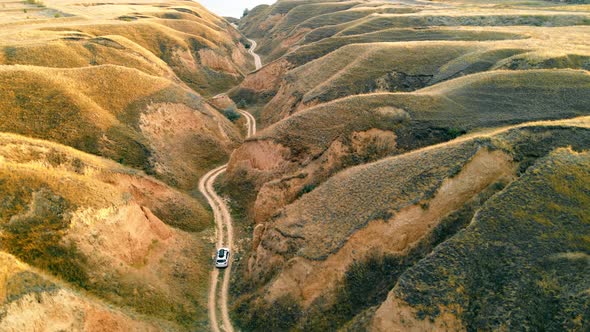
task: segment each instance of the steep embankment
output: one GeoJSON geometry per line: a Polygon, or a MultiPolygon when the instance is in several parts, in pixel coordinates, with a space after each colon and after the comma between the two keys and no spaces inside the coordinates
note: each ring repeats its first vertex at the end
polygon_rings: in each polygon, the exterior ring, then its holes
{"type": "MultiPolygon", "coordinates": [[[[486,313],[473,311],[468,315],[466,306],[481,295],[481,289],[462,295],[462,300],[448,306],[448,312],[438,307],[447,303],[441,300],[431,304],[426,293],[419,302],[414,299],[416,283],[431,282],[423,274],[413,277],[411,273],[425,262],[421,260],[439,244],[450,238],[459,241],[454,235],[472,222],[474,215],[487,225],[491,220],[480,215],[489,206],[495,206],[497,194],[505,187],[518,188],[529,174],[535,174],[538,161],[542,165],[555,149],[571,147],[578,152],[588,148],[590,141],[587,119],[525,126],[459,140],[346,170],[334,176],[314,190],[283,209],[270,221],[258,226],[252,241],[253,251],[247,263],[243,264],[241,291],[254,288],[240,297],[235,309],[239,321],[248,329],[285,329],[295,326],[306,330],[333,329],[341,327],[353,317],[368,309],[383,302],[390,288],[404,286],[404,303],[408,318],[398,322],[387,303],[375,319],[386,320],[381,330],[389,330],[395,323],[425,329],[429,323],[422,320],[423,312],[442,321],[434,321],[438,329],[464,325],[472,326],[486,313]],[[286,312],[280,323],[268,316],[276,312],[270,308],[286,312]],[[453,321],[447,313],[458,313],[453,321]],[[425,302],[435,309],[424,310],[425,302]],[[576,121],[585,121],[586,125],[579,127],[576,121]],[[412,280],[410,284],[401,282],[405,280],[412,280]]],[[[586,196],[567,191],[557,196],[525,196],[530,200],[549,201],[558,197],[580,207],[586,196]]],[[[473,241],[463,255],[454,256],[458,266],[464,266],[464,261],[486,261],[467,253],[479,252],[490,243],[473,241]]],[[[532,216],[516,211],[522,207],[518,205],[503,205],[503,211],[514,211],[512,222],[525,225],[532,216]]],[[[580,237],[589,230],[584,228],[584,213],[577,209],[572,215],[580,219],[580,237]]],[[[454,296],[458,284],[442,277],[449,285],[446,296],[454,296]]],[[[427,265],[424,271],[438,271],[446,268],[445,263],[427,265]]],[[[555,234],[567,231],[569,224],[552,224],[555,234]]],[[[465,278],[465,287],[473,281],[477,274],[457,272],[465,278]]],[[[541,220],[553,220],[549,210],[538,211],[541,220]]],[[[504,275],[507,280],[527,277],[525,273],[504,275]]],[[[504,311],[512,311],[516,302],[503,302],[504,311]]],[[[558,307],[562,310],[578,302],[565,301],[558,307]]],[[[367,324],[367,317],[361,315],[354,324],[367,324]]],[[[580,178],[580,188],[587,186],[587,178],[580,178]]],[[[452,279],[455,273],[449,272],[444,275],[452,279]]],[[[583,273],[575,276],[584,280],[583,273]]],[[[517,189],[526,194],[527,189],[517,189]]]]}
{"type": "Polygon", "coordinates": [[[451,139],[459,135],[482,128],[499,126],[536,120],[567,118],[587,114],[590,99],[584,97],[590,86],[590,77],[587,72],[566,70],[538,71],[529,70],[520,72],[498,71],[467,76],[412,93],[388,93],[354,96],[309,108],[269,127],[258,134],[255,140],[246,141],[232,156],[229,166],[229,173],[232,180],[244,187],[254,188],[257,193],[252,206],[252,216],[257,223],[266,221],[283,207],[320,184],[342,169],[451,139]]]}
{"type": "Polygon", "coordinates": [[[555,119],[586,114],[588,99],[581,96],[587,92],[587,72],[590,67],[590,48],[579,38],[589,31],[585,24],[588,14],[583,6],[547,7],[507,7],[502,9],[483,7],[471,3],[463,6],[427,4],[420,5],[371,3],[357,4],[347,9],[331,6],[330,2],[300,2],[282,1],[273,6],[256,8],[239,23],[245,32],[258,37],[262,50],[269,48],[284,55],[247,77],[241,85],[230,93],[234,100],[249,104],[263,129],[255,140],[248,141],[234,155],[229,165],[230,184],[256,222],[264,222],[284,206],[310,190],[341,169],[450,139],[475,129],[543,119],[555,119]],[[286,48],[275,43],[276,31],[294,38],[286,48]],[[311,5],[334,9],[317,15],[307,7],[311,5]],[[291,25],[291,14],[305,19],[291,25]]]}
{"type": "Polygon", "coordinates": [[[587,328],[585,307],[590,303],[587,292],[590,282],[587,273],[589,221],[587,207],[590,202],[587,190],[590,178],[587,165],[590,161],[588,152],[578,152],[565,148],[551,153],[536,164],[523,176],[490,201],[479,211],[465,231],[443,244],[431,255],[403,274],[385,302],[378,307],[369,326],[378,331],[456,327],[461,330],[467,327],[501,329],[515,329],[526,327],[533,329],[575,330],[587,328]],[[420,321],[415,316],[429,318],[420,321]]]}

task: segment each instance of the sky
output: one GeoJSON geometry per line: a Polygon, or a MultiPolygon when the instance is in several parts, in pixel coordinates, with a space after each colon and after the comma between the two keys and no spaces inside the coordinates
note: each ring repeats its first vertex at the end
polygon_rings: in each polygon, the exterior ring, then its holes
{"type": "Polygon", "coordinates": [[[240,18],[245,8],[251,9],[261,4],[271,4],[275,2],[275,0],[196,0],[200,3],[206,7],[206,8],[215,13],[222,16],[229,16],[233,17],[240,18]]]}

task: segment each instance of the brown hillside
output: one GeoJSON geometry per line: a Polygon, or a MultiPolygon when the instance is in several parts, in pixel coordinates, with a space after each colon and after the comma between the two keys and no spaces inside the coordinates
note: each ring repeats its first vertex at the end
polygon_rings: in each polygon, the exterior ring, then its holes
{"type": "Polygon", "coordinates": [[[584,205],[588,197],[588,180],[583,167],[589,147],[588,129],[590,49],[587,42],[590,7],[573,2],[529,1],[366,2],[281,0],[272,5],[255,7],[238,23],[241,30],[256,41],[265,66],[249,75],[229,95],[235,102],[245,106],[259,119],[259,131],[232,154],[222,188],[229,196],[243,241],[239,246],[238,276],[233,277],[233,316],[239,328],[245,331],[272,330],[310,331],[543,330],[585,330],[588,326],[587,229],[584,205]]]}
{"type": "MultiPolygon", "coordinates": [[[[207,257],[207,250],[201,238],[209,227],[209,213],[193,198],[139,172],[110,161],[82,153],[71,148],[44,141],[30,139],[3,133],[0,138],[0,162],[1,184],[4,200],[0,213],[0,250],[42,271],[35,274],[3,278],[0,289],[14,288],[2,300],[2,309],[9,317],[0,321],[0,326],[12,326],[20,321],[23,327],[51,328],[51,324],[58,326],[75,326],[68,316],[54,316],[54,321],[28,320],[28,311],[14,311],[15,306],[27,307],[38,316],[46,310],[56,310],[55,306],[64,305],[72,312],[96,311],[108,321],[116,322],[124,317],[112,310],[99,309],[92,298],[97,297],[134,315],[142,314],[183,327],[194,326],[205,313],[205,293],[207,285],[207,266],[198,264],[194,257],[207,257]],[[44,277],[34,277],[39,274],[48,273],[73,286],[80,295],[72,294],[69,286],[56,286],[43,281],[44,277]],[[34,297],[40,298],[43,305],[26,304],[34,297]],[[36,287],[37,281],[48,286],[36,287]]],[[[83,324],[92,324],[94,314],[89,313],[83,324]]],[[[9,268],[5,273],[11,275],[17,272],[9,268]]]]}
{"type": "Polygon", "coordinates": [[[4,115],[1,130],[59,142],[87,152],[101,155],[159,176],[171,183],[186,189],[194,188],[198,179],[210,166],[222,160],[239,138],[235,128],[201,98],[189,90],[168,80],[148,75],[136,70],[118,66],[106,65],[74,69],[50,69],[39,67],[7,66],[0,68],[0,78],[3,82],[0,103],[4,115]],[[164,130],[171,113],[177,114],[176,121],[183,122],[183,126],[174,126],[174,130],[164,130]],[[170,155],[181,155],[185,164],[178,164],[170,155]]]}
{"type": "Polygon", "coordinates": [[[253,218],[257,222],[265,222],[283,206],[293,201],[306,192],[311,190],[337,172],[351,166],[410,151],[420,147],[448,140],[479,128],[487,128],[538,120],[566,118],[587,114],[589,99],[585,97],[589,87],[589,75],[584,71],[562,70],[530,70],[526,71],[497,71],[463,77],[410,93],[386,93],[354,96],[319,105],[302,111],[265,129],[234,152],[230,161],[228,172],[230,185],[241,195],[247,195],[241,188],[254,188],[256,194],[249,193],[245,198],[253,218]],[[270,157],[273,162],[266,162],[270,157]]]}
{"type": "MultiPolygon", "coordinates": [[[[474,212],[496,202],[501,188],[517,188],[529,175],[528,167],[557,148],[571,146],[577,151],[588,148],[588,126],[579,127],[572,122],[557,122],[507,129],[456,141],[349,169],[334,176],[314,190],[283,209],[264,225],[253,240],[253,253],[243,267],[243,292],[235,307],[237,317],[250,326],[267,326],[266,309],[294,301],[301,315],[289,322],[303,329],[334,329],[371,306],[384,301],[387,293],[396,283],[396,278],[407,269],[411,275],[414,263],[420,266],[421,260],[432,248],[468,225],[474,212]]],[[[417,309],[401,309],[407,323],[420,329],[430,326],[428,322],[421,322],[417,309]]],[[[390,308],[388,303],[374,317],[394,324],[404,324],[396,319],[398,307],[390,308]]],[[[452,329],[446,311],[432,310],[432,317],[438,317],[452,329]]],[[[575,193],[563,190],[564,199],[578,199],[575,193]]],[[[403,293],[407,301],[414,301],[409,292],[415,292],[411,287],[403,293]]],[[[383,325],[377,329],[388,330],[394,325],[383,325]]],[[[473,246],[487,246],[474,240],[473,246]]],[[[458,310],[457,306],[449,304],[450,309],[458,310]]],[[[442,327],[437,319],[433,326],[442,327]]],[[[460,242],[461,235],[452,239],[460,242]]],[[[453,295],[452,283],[448,292],[453,295]]],[[[582,187],[588,183],[581,179],[582,187]]]]}

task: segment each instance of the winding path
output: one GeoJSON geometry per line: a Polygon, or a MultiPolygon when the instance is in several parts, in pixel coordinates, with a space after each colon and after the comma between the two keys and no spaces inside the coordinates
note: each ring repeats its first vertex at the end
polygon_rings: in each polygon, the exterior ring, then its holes
{"type": "Polygon", "coordinates": [[[251,45],[248,51],[254,58],[255,62],[255,66],[256,70],[260,69],[262,66],[262,62],[260,56],[254,52],[257,47],[257,42],[251,39],[248,39],[248,40],[251,44],[251,45]]]}
{"type": "MultiPolygon", "coordinates": [[[[214,169],[209,172],[202,177],[199,182],[199,191],[203,194],[213,211],[216,227],[216,248],[227,247],[233,254],[233,229],[231,215],[229,209],[223,200],[215,191],[214,184],[217,178],[227,170],[227,163],[214,169]]],[[[209,319],[212,331],[217,332],[221,332],[219,323],[218,310],[220,308],[221,316],[222,330],[226,332],[233,332],[234,330],[229,316],[228,303],[228,296],[232,265],[230,260],[228,267],[222,272],[218,269],[214,267],[210,276],[210,285],[208,300],[209,319]],[[221,273],[223,277],[220,291],[218,295],[218,286],[221,273]]],[[[245,117],[247,125],[247,138],[256,134],[256,120],[250,113],[243,110],[238,111],[245,117]]],[[[249,40],[252,44],[248,52],[254,57],[256,70],[262,67],[261,59],[254,51],[257,45],[254,40],[249,40]]]]}

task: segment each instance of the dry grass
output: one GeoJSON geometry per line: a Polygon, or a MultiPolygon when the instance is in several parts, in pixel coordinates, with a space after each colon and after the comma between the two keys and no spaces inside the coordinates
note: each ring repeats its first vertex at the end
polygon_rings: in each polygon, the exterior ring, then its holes
{"type": "Polygon", "coordinates": [[[587,188],[590,181],[587,165],[590,160],[587,152],[577,153],[567,149],[560,149],[541,160],[520,179],[512,184],[504,191],[486,203],[466,230],[438,248],[435,253],[405,273],[391,295],[392,299],[401,299],[415,309],[419,320],[428,317],[432,319],[440,315],[439,306],[459,308],[454,314],[468,328],[512,328],[521,327],[577,330],[583,328],[585,315],[583,311],[587,298],[584,292],[590,285],[586,274],[587,256],[561,256],[565,252],[584,254],[590,249],[588,239],[590,221],[586,207],[590,203],[587,188]]]}
{"type": "Polygon", "coordinates": [[[527,4],[514,2],[495,7],[484,4],[472,3],[468,5],[441,5],[434,3],[411,6],[407,4],[363,3],[346,9],[347,2],[301,2],[286,2],[261,9],[246,17],[240,25],[248,35],[260,38],[260,52],[270,61],[278,58],[287,52],[292,46],[314,42],[330,37],[358,35],[394,28],[403,28],[449,26],[567,26],[587,24],[589,16],[581,8],[569,10],[565,8],[560,9],[547,2],[539,2],[527,4]]]}
{"type": "Polygon", "coordinates": [[[492,43],[449,42],[429,42],[428,44],[408,42],[403,44],[397,43],[383,43],[355,44],[344,46],[326,56],[291,70],[284,78],[283,87],[267,105],[261,115],[263,122],[269,124],[277,121],[296,110],[348,96],[374,92],[404,92],[417,90],[446,79],[488,70],[494,67],[497,62],[521,53],[526,53],[526,49],[492,43]]]}
{"type": "Polygon", "coordinates": [[[263,130],[253,139],[237,150],[230,162],[228,177],[228,188],[242,199],[242,205],[257,222],[266,222],[283,207],[343,169],[452,139],[464,134],[482,129],[540,120],[553,120],[588,115],[588,102],[589,76],[586,71],[563,70],[529,70],[525,71],[496,71],[471,75],[441,83],[429,88],[410,93],[388,93],[352,96],[301,111],[263,130]],[[393,137],[393,143],[382,144],[380,140],[367,141],[362,149],[357,148],[359,133],[367,133],[373,130],[381,130],[393,137]],[[267,149],[269,144],[282,149],[281,155],[271,167],[259,167],[260,155],[267,149]],[[240,188],[249,188],[247,197],[240,188]]]}
{"type": "Polygon", "coordinates": [[[71,148],[44,141],[30,139],[3,133],[0,137],[0,184],[5,195],[0,211],[0,236],[3,250],[30,264],[113,303],[141,313],[188,326],[196,326],[205,315],[205,309],[208,265],[197,262],[208,261],[207,254],[209,250],[196,236],[173,229],[168,224],[197,233],[210,227],[210,214],[194,199],[138,172],[110,161],[82,153],[71,148]],[[127,250],[129,245],[134,255],[146,254],[141,265],[115,259],[127,250]],[[125,246],[119,241],[114,251],[107,245],[108,239],[117,237],[107,232],[122,234],[130,242],[125,246]],[[150,225],[139,205],[151,209],[164,223],[159,226],[152,220],[150,225]],[[154,246],[150,236],[158,239],[168,246],[154,246]],[[117,223],[120,214],[135,209],[139,214],[127,214],[117,223]],[[187,296],[195,302],[187,303],[187,296]],[[142,244],[147,241],[144,253],[142,244]],[[160,227],[157,233],[154,227],[160,227]]]}
{"type": "Polygon", "coordinates": [[[157,154],[168,149],[167,146],[155,145],[140,127],[140,116],[150,112],[149,104],[163,102],[182,105],[190,110],[189,119],[208,129],[201,134],[184,137],[183,143],[208,141],[209,145],[193,151],[183,150],[185,154],[205,156],[212,148],[222,156],[229,151],[233,142],[238,140],[238,133],[224,117],[208,106],[202,98],[184,88],[165,79],[147,75],[140,71],[118,66],[107,65],[72,69],[50,69],[38,67],[4,67],[0,72],[0,78],[3,82],[0,103],[0,109],[5,110],[1,130],[62,143],[90,153],[101,155],[122,163],[162,176],[171,183],[189,190],[193,188],[199,175],[219,160],[206,157],[190,167],[191,176],[173,180],[171,175],[188,172],[186,168],[172,168],[160,173],[156,168],[159,161],[157,154]],[[200,116],[201,112],[209,117],[200,116]]]}
{"type": "MultiPolygon", "coordinates": [[[[236,84],[251,67],[246,49],[233,47],[240,44],[242,36],[226,22],[208,12],[197,3],[173,2],[163,5],[148,1],[131,6],[127,2],[91,5],[84,5],[67,1],[56,0],[48,2],[48,6],[67,12],[67,24],[52,24],[48,21],[41,24],[28,26],[25,20],[18,21],[17,27],[11,27],[0,33],[0,45],[19,50],[28,45],[28,52],[19,51],[9,63],[24,64],[43,64],[42,60],[34,59],[30,46],[43,47],[46,41],[54,44],[63,37],[71,42],[52,49],[57,52],[52,67],[58,66],[63,63],[68,66],[94,65],[102,63],[116,64],[137,68],[153,74],[156,68],[158,74],[164,73],[162,69],[167,69],[166,76],[173,77],[177,76],[199,93],[206,95],[214,95],[224,91],[236,84]],[[211,50],[217,58],[229,64],[229,70],[217,67],[210,67],[208,63],[202,62],[198,53],[203,49],[211,50]],[[88,43],[89,39],[115,49],[108,50],[88,43]],[[117,45],[119,40],[128,40],[135,46],[117,45]],[[72,39],[77,39],[80,43],[71,43],[72,39]],[[171,68],[162,68],[162,62],[171,68]]],[[[51,56],[45,63],[52,61],[51,56]]]]}
{"type": "Polygon", "coordinates": [[[587,174],[582,169],[588,153],[573,153],[562,148],[584,151],[590,147],[588,126],[590,50],[586,40],[590,18],[586,7],[539,1],[468,1],[422,3],[409,9],[403,5],[368,3],[345,9],[347,2],[282,1],[253,10],[240,24],[248,36],[256,38],[266,62],[279,59],[251,76],[234,94],[250,101],[267,102],[259,116],[266,128],[236,151],[231,160],[225,184],[248,221],[257,224],[249,261],[240,264],[244,273],[236,278],[235,317],[244,329],[336,330],[361,313],[352,324],[360,329],[378,327],[384,330],[486,329],[519,329],[513,322],[523,322],[529,329],[583,329],[587,298],[580,294],[588,287],[580,254],[576,254],[570,267],[562,275],[546,261],[535,260],[547,250],[555,254],[563,242],[574,252],[587,250],[584,206],[587,202],[587,174]],[[412,236],[427,220],[426,214],[436,207],[435,195],[442,182],[459,178],[478,149],[500,150],[516,163],[509,173],[520,178],[503,188],[509,181],[488,184],[486,193],[458,203],[457,192],[445,187],[459,206],[451,212],[445,210],[420,241],[412,236]],[[396,284],[398,288],[389,297],[400,301],[379,306],[396,284]],[[530,239],[529,230],[552,237],[530,239]],[[403,214],[409,206],[420,218],[403,214]],[[472,219],[486,231],[473,231],[472,219]],[[498,225],[496,215],[506,215],[503,225],[498,225]],[[560,159],[542,172],[545,162],[560,159]],[[282,326],[275,321],[279,307],[282,326]],[[569,168],[573,174],[563,185],[569,168]]]}
{"type": "MultiPolygon", "coordinates": [[[[259,138],[271,139],[301,151],[324,151],[335,138],[343,134],[351,132],[350,128],[368,112],[376,113],[381,107],[393,107],[406,111],[412,120],[408,130],[418,130],[429,124],[433,129],[438,128],[472,130],[476,128],[500,126],[498,125],[545,119],[556,119],[587,114],[585,105],[588,101],[584,96],[589,86],[589,75],[586,71],[563,70],[532,70],[519,72],[502,71],[473,75],[453,80],[411,93],[383,93],[348,97],[333,102],[307,109],[272,126],[259,134],[259,138]],[[340,123],[337,127],[326,125],[330,123],[340,123]],[[498,107],[500,98],[503,107],[498,107]]],[[[416,144],[420,140],[408,140],[406,144],[416,144]]],[[[357,127],[353,130],[363,130],[357,127]]]]}
{"type": "Polygon", "coordinates": [[[93,38],[87,35],[78,33],[71,33],[66,39],[53,41],[45,44],[37,44],[18,46],[5,46],[2,64],[9,65],[29,65],[54,68],[73,68],[109,64],[123,66],[140,70],[148,74],[173,78],[174,74],[164,62],[140,46],[125,38],[118,36],[101,37],[93,38]]]}
{"type": "MultiPolygon", "coordinates": [[[[210,13],[197,3],[174,1],[165,4],[148,0],[132,4],[122,1],[103,3],[82,3],[66,0],[46,0],[43,8],[33,8],[34,4],[0,5],[0,132],[0,184],[4,197],[0,206],[0,248],[33,267],[18,263],[41,277],[21,275],[10,278],[0,274],[0,330],[22,329],[199,330],[207,328],[205,303],[208,284],[211,215],[199,201],[189,195],[204,171],[224,161],[240,138],[238,130],[189,86],[205,95],[217,94],[236,84],[251,67],[245,47],[236,47],[243,37],[225,21],[210,13]],[[167,183],[148,177],[145,173],[155,175],[167,183]]],[[[18,273],[14,263],[10,269],[18,273]]]]}
{"type": "MultiPolygon", "coordinates": [[[[373,39],[372,34],[357,36],[332,38],[300,48],[284,57],[289,61],[288,72],[280,85],[274,89],[275,96],[266,106],[261,116],[264,124],[271,124],[301,109],[350,95],[382,91],[412,91],[450,79],[475,73],[503,69],[521,70],[526,69],[590,69],[590,49],[579,42],[571,43],[567,40],[577,40],[586,28],[542,28],[528,29],[520,27],[516,29],[495,28],[485,33],[503,35],[514,39],[495,41],[437,41],[437,33],[442,38],[471,34],[475,37],[476,30],[471,29],[447,30],[429,29],[416,31],[400,30],[387,30],[384,38],[373,39]],[[435,39],[426,41],[413,41],[421,36],[435,39]],[[392,39],[394,43],[385,43],[377,41],[392,39]],[[521,39],[513,37],[526,35],[530,38],[521,39]],[[361,44],[346,44],[349,42],[360,42],[361,44]],[[396,38],[408,38],[397,41],[396,38]]],[[[261,90],[262,95],[270,92],[261,90]]],[[[260,77],[266,73],[259,72],[260,77]]]]}
{"type": "MultiPolygon", "coordinates": [[[[402,91],[414,89],[428,79],[429,74],[406,77],[405,72],[421,72],[420,62],[413,68],[414,57],[409,62],[403,51],[385,56],[367,55],[366,50],[373,48],[373,43],[394,42],[401,49],[408,47],[419,55],[428,54],[436,44],[444,48],[447,40],[465,40],[463,44],[477,48],[447,63],[439,64],[431,84],[462,75],[501,68],[518,69],[563,68],[589,68],[588,58],[590,50],[580,38],[587,33],[588,14],[580,10],[556,10],[554,4],[538,2],[528,4],[518,3],[504,3],[500,6],[487,6],[481,3],[457,4],[423,4],[416,13],[390,14],[386,9],[402,11],[418,7],[389,7],[382,4],[365,4],[344,10],[335,8],[332,12],[316,16],[301,23],[287,24],[288,17],[310,5],[306,2],[275,5],[262,10],[267,14],[266,22],[260,13],[245,19],[244,25],[257,21],[262,29],[246,28],[246,32],[259,38],[260,51],[269,55],[268,61],[285,54],[281,61],[287,60],[288,78],[271,90],[260,91],[260,95],[251,99],[268,100],[268,94],[278,94],[268,106],[262,117],[264,127],[304,108],[344,96],[382,90],[392,90],[401,85],[402,91]],[[356,53],[338,49],[358,42],[356,53]],[[283,37],[276,38],[276,29],[282,31],[283,37]],[[287,16],[272,16],[271,13],[281,13],[287,16]]],[[[329,9],[335,3],[317,3],[329,9]]],[[[462,43],[448,43],[449,48],[462,43]]],[[[269,73],[258,72],[260,78],[269,73]]],[[[430,57],[440,60],[437,54],[430,57]]]]}
{"type": "Polygon", "coordinates": [[[359,44],[383,42],[426,41],[449,40],[480,41],[495,40],[518,39],[526,38],[527,36],[515,33],[496,31],[456,29],[435,27],[437,28],[415,29],[406,29],[394,28],[382,30],[376,32],[349,36],[336,36],[313,43],[306,43],[286,56],[289,61],[297,66],[302,65],[310,61],[314,60],[334,51],[343,46],[351,44],[359,44]]]}
{"type": "MultiPolygon", "coordinates": [[[[444,195],[460,195],[448,186],[441,190],[441,181],[452,181],[461,175],[476,152],[481,149],[502,150],[520,165],[522,179],[511,184],[508,188],[517,188],[530,172],[536,175],[533,165],[559,148],[571,146],[578,151],[587,149],[590,145],[590,132],[588,128],[568,127],[564,121],[551,125],[525,126],[497,133],[441,145],[349,169],[336,175],[283,210],[268,222],[255,256],[256,261],[248,270],[253,289],[245,293],[264,297],[266,302],[258,300],[250,304],[255,308],[271,304],[276,298],[269,295],[274,293],[294,295],[302,314],[291,324],[304,324],[305,329],[337,328],[368,306],[385,300],[384,294],[394,286],[397,277],[385,284],[376,281],[393,276],[402,276],[403,291],[398,292],[423,315],[437,316],[439,305],[452,305],[445,299],[433,303],[423,299],[441,289],[437,286],[424,290],[415,283],[435,281],[450,284],[442,293],[450,297],[472,296],[455,291],[449,278],[456,275],[475,278],[476,274],[467,274],[450,272],[441,277],[434,277],[446,264],[421,263],[421,259],[447,238],[463,238],[453,235],[468,224],[474,214],[481,220],[486,207],[496,203],[498,188],[472,202],[467,199],[464,209],[460,207],[437,227],[427,230],[429,235],[397,256],[378,256],[383,246],[402,247],[411,235],[396,234],[396,240],[392,241],[392,235],[355,236],[369,228],[369,223],[385,220],[384,228],[403,227],[403,222],[409,222],[408,227],[414,231],[422,219],[394,219],[410,206],[427,211],[441,207],[434,203],[438,191],[451,190],[444,195]],[[314,278],[346,271],[344,298],[333,299],[329,294],[319,298],[308,307],[310,294],[314,294],[310,285],[314,278]],[[344,260],[334,260],[354,239],[372,243],[371,247],[352,245],[353,264],[346,268],[330,265],[344,260]],[[363,302],[364,290],[380,293],[377,302],[363,302]],[[370,262],[362,261],[362,254],[374,252],[370,262]],[[372,272],[377,285],[367,286],[372,272]],[[421,271],[419,277],[413,276],[413,268],[421,271]],[[363,294],[350,299],[346,294],[363,294]],[[388,271],[386,276],[379,274],[382,269],[388,271]],[[418,299],[415,294],[427,294],[418,299]],[[483,210],[476,212],[483,205],[483,210]]],[[[556,180],[566,173],[558,173],[549,178],[565,200],[553,207],[560,211],[569,206],[568,199],[575,201],[575,209],[566,210],[579,218],[586,218],[580,209],[588,197],[556,180]]],[[[481,242],[474,237],[473,246],[453,262],[460,265],[469,260],[469,252],[479,251],[478,246],[485,247],[489,241],[481,242]]],[[[321,293],[340,288],[340,283],[324,278],[321,293]]],[[[572,171],[578,174],[584,161],[580,160],[571,165],[564,163],[562,172],[573,166],[572,171]]],[[[555,218],[539,218],[532,222],[553,226],[555,218]]],[[[245,314],[246,296],[238,309],[240,315],[245,314]]],[[[239,316],[247,326],[256,322],[245,316],[239,316]]],[[[561,233],[554,234],[564,242],[571,237],[561,233]]],[[[519,189],[530,198],[534,190],[519,189]]],[[[536,201],[540,206],[554,198],[547,198],[536,201]]],[[[527,232],[518,231],[515,236],[528,237],[527,232]]],[[[519,204],[503,210],[517,209],[527,204],[519,204]]],[[[579,189],[584,187],[587,179],[581,178],[579,189]]],[[[518,282],[529,279],[512,276],[518,282]]],[[[439,259],[444,260],[447,256],[442,254],[439,259]]]]}
{"type": "Polygon", "coordinates": [[[57,326],[69,326],[76,330],[105,328],[110,329],[121,328],[147,330],[165,330],[174,331],[179,330],[179,326],[173,323],[138,315],[128,310],[114,309],[111,305],[100,300],[87,293],[74,290],[63,282],[29,265],[23,263],[13,256],[0,251],[0,303],[2,307],[3,318],[0,324],[0,329],[6,330],[42,328],[51,329],[57,326]],[[80,319],[79,313],[83,313],[84,319],[80,319]]]}

